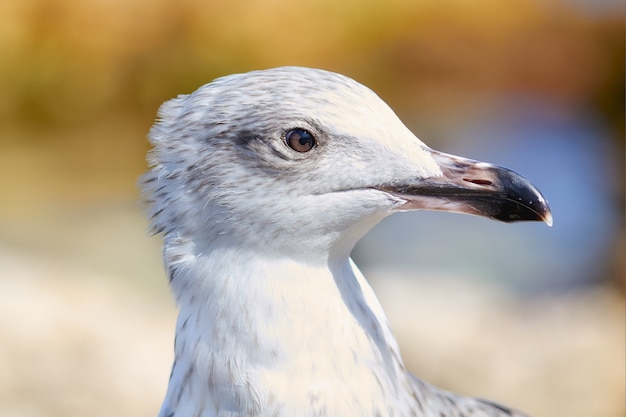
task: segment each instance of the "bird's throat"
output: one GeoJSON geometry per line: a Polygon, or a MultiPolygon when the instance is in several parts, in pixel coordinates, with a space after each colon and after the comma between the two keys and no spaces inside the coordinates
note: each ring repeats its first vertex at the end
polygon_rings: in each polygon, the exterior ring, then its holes
{"type": "MultiPolygon", "coordinates": [[[[255,410],[289,409],[318,396],[322,398],[339,398],[337,390],[344,390],[347,395],[360,395],[369,404],[374,397],[384,402],[389,393],[381,392],[380,378],[392,381],[388,386],[393,387],[403,370],[396,344],[381,309],[369,287],[348,259],[322,267],[312,267],[284,259],[270,259],[225,249],[193,258],[193,266],[172,277],[172,285],[180,308],[175,349],[176,357],[162,414],[178,408],[182,404],[210,404],[213,409],[237,409],[244,415],[255,410]],[[336,381],[338,374],[343,381],[336,381]]],[[[333,406],[340,409],[346,398],[333,406]]]]}

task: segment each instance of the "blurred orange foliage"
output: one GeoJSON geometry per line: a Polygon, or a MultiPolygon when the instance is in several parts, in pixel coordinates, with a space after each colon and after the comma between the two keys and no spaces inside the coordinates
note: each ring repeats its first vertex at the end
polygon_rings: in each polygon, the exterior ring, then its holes
{"type": "Polygon", "coordinates": [[[103,113],[136,112],[147,118],[164,99],[191,90],[217,76],[257,68],[290,64],[321,67],[350,74],[372,86],[384,96],[393,96],[417,109],[462,99],[467,94],[483,94],[495,91],[531,91],[547,94],[570,105],[596,105],[623,125],[623,13],[607,13],[599,17],[576,9],[564,1],[515,0],[511,1],[480,0],[467,2],[461,0],[427,1],[394,0],[387,2],[349,0],[341,2],[305,0],[296,4],[282,0],[267,0],[218,2],[149,0],[76,2],[69,0],[5,0],[0,15],[0,47],[3,51],[3,64],[0,68],[0,118],[6,121],[70,123],[102,117],[103,113]]]}

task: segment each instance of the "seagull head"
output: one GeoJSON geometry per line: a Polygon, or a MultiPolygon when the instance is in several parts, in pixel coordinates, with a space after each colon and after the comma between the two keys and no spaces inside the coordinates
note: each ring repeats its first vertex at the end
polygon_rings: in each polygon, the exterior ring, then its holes
{"type": "Polygon", "coordinates": [[[546,200],[530,182],[515,172],[495,165],[437,152],[419,140],[372,90],[345,76],[321,70],[297,67],[282,67],[219,78],[194,92],[166,102],[159,111],[159,120],[149,133],[153,148],[150,159],[151,170],[144,178],[144,190],[151,208],[152,225],[155,231],[163,234],[166,242],[186,237],[202,247],[236,244],[257,251],[315,262],[324,261],[333,256],[347,257],[358,240],[381,219],[394,212],[425,209],[474,214],[506,222],[523,221],[544,221],[550,226],[552,219],[546,200]]]}

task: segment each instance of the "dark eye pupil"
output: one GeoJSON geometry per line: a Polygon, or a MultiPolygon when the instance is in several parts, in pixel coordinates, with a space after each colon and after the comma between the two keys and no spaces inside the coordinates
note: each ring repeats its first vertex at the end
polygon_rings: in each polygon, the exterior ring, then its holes
{"type": "Polygon", "coordinates": [[[285,137],[286,142],[289,147],[298,152],[306,152],[312,149],[315,145],[315,140],[312,134],[306,130],[302,129],[294,129],[289,131],[288,131],[285,137]]]}

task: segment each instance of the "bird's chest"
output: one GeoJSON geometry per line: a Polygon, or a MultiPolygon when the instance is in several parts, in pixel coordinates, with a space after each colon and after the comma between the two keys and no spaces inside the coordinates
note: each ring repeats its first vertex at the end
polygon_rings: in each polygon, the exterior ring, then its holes
{"type": "MultiPolygon", "coordinates": [[[[197,372],[192,385],[200,388],[191,404],[203,403],[206,411],[199,415],[206,416],[356,416],[389,415],[402,416],[400,412],[392,412],[393,405],[398,403],[399,375],[390,374],[384,363],[372,354],[359,353],[342,348],[335,349],[327,355],[316,349],[304,349],[288,356],[275,353],[273,359],[265,360],[263,364],[249,363],[243,358],[220,356],[206,363],[205,372],[197,372]],[[202,401],[198,401],[198,396],[202,397],[202,401]]],[[[197,364],[191,368],[200,370],[197,364]]],[[[267,353],[268,359],[273,353],[267,353]]]]}

